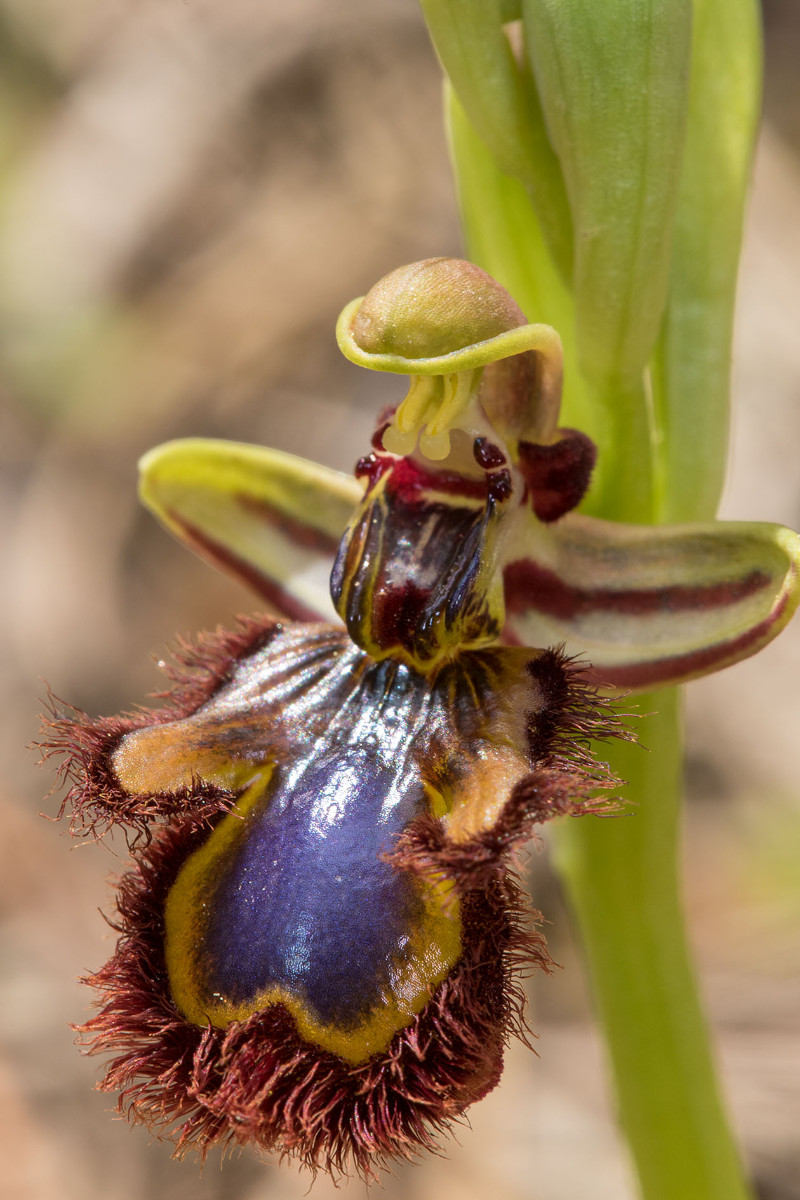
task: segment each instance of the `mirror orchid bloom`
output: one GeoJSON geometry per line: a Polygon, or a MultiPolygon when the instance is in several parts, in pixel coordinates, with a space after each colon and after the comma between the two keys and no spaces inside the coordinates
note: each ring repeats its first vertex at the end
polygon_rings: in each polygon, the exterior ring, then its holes
{"type": "Polygon", "coordinates": [[[614,525],[575,513],[590,483],[596,448],[581,432],[558,428],[562,352],[554,330],[529,323],[505,291],[472,263],[435,258],[394,271],[343,312],[337,331],[343,353],[362,366],[411,376],[407,398],[383,416],[353,479],[276,451],[211,441],[173,441],[142,460],[142,499],[182,542],[254,587],[280,616],[247,619],[238,630],[180,647],[171,690],[159,709],[116,718],[57,715],[50,724],[49,749],[63,754],[75,830],[128,827],[134,866],[120,883],[117,952],[89,981],[100,994],[100,1010],[82,1031],[93,1050],[114,1055],[102,1086],[120,1092],[122,1109],[185,1148],[243,1142],[297,1157],[310,1166],[372,1174],[381,1163],[433,1145],[436,1134],[497,1083],[507,1039],[524,1030],[518,968],[551,963],[511,867],[513,852],[553,815],[608,812],[615,783],[590,744],[626,734],[606,694],[690,678],[750,654],[780,630],[798,603],[799,539],[778,526],[719,523],[680,528],[614,525]]]}

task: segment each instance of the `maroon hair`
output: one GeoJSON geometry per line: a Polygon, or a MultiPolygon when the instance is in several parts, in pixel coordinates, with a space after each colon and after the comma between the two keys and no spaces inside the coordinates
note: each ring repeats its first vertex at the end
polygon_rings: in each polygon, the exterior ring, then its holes
{"type": "Polygon", "coordinates": [[[113,1054],[101,1088],[120,1092],[119,1110],[176,1143],[177,1155],[194,1147],[203,1157],[211,1145],[249,1144],[298,1159],[311,1169],[342,1173],[351,1167],[367,1179],[389,1161],[435,1147],[435,1137],[497,1084],[505,1046],[512,1036],[526,1037],[520,970],[552,965],[537,923],[512,870],[514,852],[540,823],[559,813],[606,812],[613,806],[598,796],[616,783],[588,752],[591,739],[627,735],[575,664],[558,651],[542,651],[528,664],[540,701],[528,724],[528,751],[535,768],[514,787],[492,827],[460,843],[448,838],[446,824],[430,815],[416,817],[401,834],[388,858],[397,869],[452,880],[460,903],[462,956],[410,1024],[396,1033],[386,1049],[356,1065],[301,1038],[289,1011],[279,1003],[223,1029],[187,1022],[172,1001],[164,953],[165,901],[182,867],[232,805],[234,794],[200,781],[180,793],[133,797],[122,790],[110,764],[113,752],[128,731],[188,717],[230,679],[236,663],[265,645],[282,627],[268,617],[242,620],[236,633],[220,632],[177,647],[174,666],[165,668],[173,685],[157,711],[142,709],[115,719],[53,714],[43,751],[67,755],[60,775],[70,786],[60,811],[72,806],[72,830],[99,834],[113,822],[129,827],[134,866],[120,881],[115,922],[120,937],[112,960],[85,981],[99,992],[98,1013],[78,1030],[87,1052],[113,1054]]]}
{"type": "Polygon", "coordinates": [[[119,942],[112,960],[85,981],[101,992],[101,1011],[78,1030],[90,1053],[115,1053],[100,1088],[120,1092],[119,1110],[176,1143],[178,1156],[193,1146],[203,1157],[211,1144],[250,1144],[298,1159],[310,1169],[345,1173],[351,1166],[366,1179],[390,1159],[407,1158],[435,1146],[435,1135],[493,1088],[500,1078],[504,1046],[511,1036],[525,1036],[524,994],[517,980],[520,967],[551,967],[542,934],[532,925],[516,880],[497,866],[480,888],[461,891],[463,956],[410,1025],[397,1033],[385,1051],[356,1066],[301,1039],[288,1012],[280,1004],[226,1029],[196,1027],[185,1020],[171,1001],[163,951],[165,898],[187,856],[207,837],[207,829],[194,820],[163,829],[136,857],[136,867],[122,878],[117,901],[119,942]]]}
{"type": "Polygon", "coordinates": [[[188,796],[185,791],[141,796],[128,793],[122,789],[112,767],[112,754],[126,734],[138,729],[176,721],[191,715],[228,682],[238,661],[266,645],[282,626],[273,618],[265,615],[238,618],[239,630],[201,634],[195,641],[179,639],[172,651],[173,661],[158,663],[172,685],[167,690],[153,694],[152,699],[162,702],[158,708],[142,706],[131,712],[112,717],[94,718],[50,695],[43,722],[42,763],[57,755],[63,757],[57,771],[56,787],[68,787],[57,814],[60,820],[69,810],[72,835],[101,837],[113,825],[123,826],[132,832],[131,848],[140,840],[150,840],[152,822],[187,813],[187,804],[193,814],[209,820],[229,810],[235,797],[218,787],[199,780],[188,796]]]}

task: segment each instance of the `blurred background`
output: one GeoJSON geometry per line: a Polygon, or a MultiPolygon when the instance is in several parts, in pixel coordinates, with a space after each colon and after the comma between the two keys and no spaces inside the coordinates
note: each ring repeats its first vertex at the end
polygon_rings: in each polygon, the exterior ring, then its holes
{"type": "MultiPolygon", "coordinates": [[[[123,848],[73,847],[62,829],[40,818],[58,807],[30,750],[45,685],[96,715],[128,707],[160,685],[153,659],[177,633],[214,626],[254,607],[249,595],[179,549],[136,505],[135,464],[140,452],[170,437],[200,434],[263,442],[348,470],[365,445],[376,411],[403,386],[352,367],[338,356],[332,330],[340,308],[394,266],[429,255],[460,253],[457,215],[441,126],[439,73],[415,0],[69,0],[0,0],[0,463],[2,770],[0,809],[0,1200],[292,1200],[306,1194],[310,1178],[246,1153],[200,1170],[110,1114],[111,1099],[91,1090],[101,1066],[75,1051],[68,1023],[85,1019],[89,997],[76,978],[110,956],[114,938],[97,909],[109,905],[108,878],[124,868],[123,848]]],[[[730,1103],[762,1200],[798,1200],[800,1176],[800,621],[759,657],[688,689],[686,882],[692,929],[730,1103]]],[[[532,892],[548,918],[551,949],[565,970],[530,984],[538,1057],[514,1047],[501,1088],[473,1112],[444,1153],[385,1181],[387,1198],[537,1200],[631,1200],[635,1193],[606,1088],[603,1057],[562,898],[542,852],[530,862],[532,892]]],[[[734,443],[724,515],[800,525],[800,12],[795,0],[765,0],[766,60],[765,124],[758,154],[742,273],[736,357],[734,443]]],[[[320,1178],[311,1194],[325,1200],[333,1186],[320,1178]]],[[[339,1194],[364,1196],[363,1184],[350,1183],[339,1194]]]]}

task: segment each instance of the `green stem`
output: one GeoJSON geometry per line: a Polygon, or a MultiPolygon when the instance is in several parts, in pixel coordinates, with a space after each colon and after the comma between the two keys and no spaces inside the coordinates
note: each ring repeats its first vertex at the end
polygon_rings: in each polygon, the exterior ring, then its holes
{"type": "MultiPolygon", "coordinates": [[[[682,762],[678,695],[671,691],[639,698],[636,731],[640,744],[611,747],[611,766],[628,784],[624,793],[636,804],[628,814],[605,820],[587,818],[568,822],[557,836],[557,859],[579,924],[600,1019],[609,1049],[621,1121],[634,1156],[645,1200],[745,1200],[750,1195],[719,1095],[708,1035],[687,943],[678,875],[682,762]]],[[[632,391],[603,391],[583,376],[578,361],[573,299],[552,263],[534,208],[519,182],[504,175],[453,96],[449,96],[449,128],[469,255],[510,290],[530,320],[552,322],[562,334],[565,358],[564,424],[582,428],[597,440],[602,452],[585,511],[623,521],[646,522],[656,519],[658,501],[692,485],[684,476],[659,481],[656,469],[660,450],[647,405],[632,391]]],[[[694,519],[709,516],[698,499],[694,519]]]]}
{"type": "Polygon", "coordinates": [[[629,813],[605,820],[575,818],[558,831],[556,856],[582,935],[598,1012],[614,1068],[620,1119],[637,1165],[645,1200],[744,1200],[749,1194],[720,1098],[704,1015],[700,1005],[686,937],[678,868],[681,789],[680,695],[674,690],[638,698],[638,710],[646,715],[636,724],[640,745],[614,747],[612,767],[629,782],[629,794],[639,799],[629,813]]]}

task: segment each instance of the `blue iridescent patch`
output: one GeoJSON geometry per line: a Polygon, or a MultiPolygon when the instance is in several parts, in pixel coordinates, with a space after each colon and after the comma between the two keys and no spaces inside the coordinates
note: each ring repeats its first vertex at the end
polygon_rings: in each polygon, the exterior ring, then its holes
{"type": "Polygon", "coordinates": [[[236,715],[242,695],[259,686],[255,679],[268,668],[276,646],[260,651],[212,701],[184,724],[186,752],[182,764],[201,754],[212,726],[246,773],[238,802],[183,865],[167,899],[165,953],[173,1000],[184,1015],[196,1024],[223,1027],[280,1003],[292,1013],[304,1037],[357,1062],[382,1048],[418,1013],[461,954],[460,910],[449,879],[408,873],[387,861],[400,834],[415,818],[429,811],[429,798],[419,754],[441,722],[443,705],[421,676],[396,662],[371,663],[354,678],[337,664],[324,676],[308,673],[296,704],[308,704],[309,690],[328,697],[328,723],[302,745],[288,742],[293,723],[286,697],[278,721],[265,714],[250,723],[249,760],[239,756],[243,742],[236,715]]]}
{"type": "Polygon", "coordinates": [[[396,870],[381,858],[404,827],[426,804],[421,782],[402,790],[392,769],[381,763],[375,750],[352,746],[332,751],[288,772],[244,817],[242,829],[216,869],[213,890],[208,895],[208,918],[204,943],[204,971],[208,992],[224,994],[233,1004],[252,1003],[266,988],[279,987],[303,998],[319,1021],[345,1028],[355,1025],[391,985],[388,963],[400,964],[410,951],[410,928],[423,919],[423,903],[411,875],[396,870]]]}

